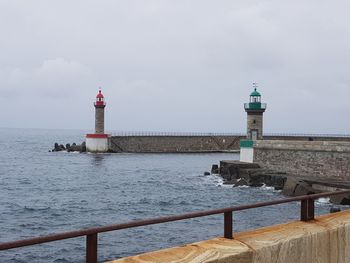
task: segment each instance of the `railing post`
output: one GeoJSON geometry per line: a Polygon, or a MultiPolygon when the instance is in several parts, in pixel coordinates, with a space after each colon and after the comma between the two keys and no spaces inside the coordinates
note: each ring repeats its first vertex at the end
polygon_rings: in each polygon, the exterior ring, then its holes
{"type": "Polygon", "coordinates": [[[86,242],[86,263],[97,263],[97,239],[97,233],[93,234],[92,234],[85,236],[87,237],[86,242]]]}
{"type": "Polygon", "coordinates": [[[301,209],[300,220],[303,221],[307,221],[308,219],[308,200],[301,200],[301,209]]]}
{"type": "Polygon", "coordinates": [[[300,216],[301,221],[306,221],[313,220],[314,218],[314,199],[308,199],[306,200],[301,200],[301,218],[300,216]]]}
{"type": "Polygon", "coordinates": [[[224,215],[224,238],[233,239],[233,233],[232,235],[233,230],[232,221],[232,211],[228,212],[225,212],[224,215]]]}
{"type": "Polygon", "coordinates": [[[314,218],[315,211],[314,206],[314,199],[309,199],[308,202],[308,220],[313,220],[314,218]]]}

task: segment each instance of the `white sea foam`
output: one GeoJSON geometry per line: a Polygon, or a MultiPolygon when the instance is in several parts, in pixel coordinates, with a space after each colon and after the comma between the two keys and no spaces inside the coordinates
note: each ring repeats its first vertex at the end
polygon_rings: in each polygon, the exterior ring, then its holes
{"type": "Polygon", "coordinates": [[[219,185],[220,187],[227,188],[231,188],[234,186],[231,184],[225,184],[223,183],[219,185]]]}
{"type": "Polygon", "coordinates": [[[320,198],[316,200],[315,203],[318,204],[330,204],[330,198],[320,198]]]}
{"type": "Polygon", "coordinates": [[[261,187],[261,189],[266,190],[275,190],[273,186],[266,186],[266,184],[263,184],[261,187]]]}
{"type": "Polygon", "coordinates": [[[206,176],[205,179],[206,180],[211,184],[214,184],[215,186],[227,188],[232,188],[232,185],[230,184],[224,184],[224,181],[222,177],[218,175],[214,174],[208,176],[206,176]]]}
{"type": "Polygon", "coordinates": [[[246,185],[243,185],[239,186],[236,187],[240,188],[249,188],[251,186],[246,185]]]}

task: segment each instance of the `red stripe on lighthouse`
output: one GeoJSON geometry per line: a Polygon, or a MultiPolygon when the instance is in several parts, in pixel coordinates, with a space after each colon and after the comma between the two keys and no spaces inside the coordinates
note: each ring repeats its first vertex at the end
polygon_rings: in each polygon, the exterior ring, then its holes
{"type": "Polygon", "coordinates": [[[86,134],[86,138],[108,138],[108,134],[86,134]]]}

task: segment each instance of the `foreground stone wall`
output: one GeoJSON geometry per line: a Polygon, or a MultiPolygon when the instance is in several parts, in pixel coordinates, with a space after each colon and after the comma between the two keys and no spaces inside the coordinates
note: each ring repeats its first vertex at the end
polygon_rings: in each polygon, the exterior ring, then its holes
{"type": "Polygon", "coordinates": [[[271,140],[261,140],[254,143],[254,162],[265,168],[302,176],[318,177],[350,180],[350,142],[330,141],[293,141],[271,140]]]}
{"type": "Polygon", "coordinates": [[[188,152],[211,152],[226,151],[239,150],[239,142],[244,136],[112,136],[110,140],[110,149],[115,152],[151,153],[165,153],[188,152]]]}
{"type": "MultiPolygon", "coordinates": [[[[237,151],[240,149],[239,145],[239,141],[246,138],[246,136],[236,136],[233,135],[229,136],[112,136],[109,142],[109,150],[116,152],[149,153],[182,152],[204,152],[227,151],[237,151]]],[[[284,140],[293,141],[297,140],[306,141],[312,140],[315,141],[327,141],[331,140],[338,141],[350,141],[350,137],[319,137],[297,136],[265,136],[264,139],[271,140],[284,140]]]]}
{"type": "Polygon", "coordinates": [[[109,263],[151,263],[155,262],[160,263],[185,263],[189,262],[194,263],[226,263],[230,262],[239,263],[333,263],[350,263],[350,211],[345,211],[316,218],[316,220],[305,222],[298,221],[264,228],[256,230],[239,233],[235,234],[233,240],[221,238],[217,238],[210,240],[187,245],[144,254],[112,261],[109,263]]]}

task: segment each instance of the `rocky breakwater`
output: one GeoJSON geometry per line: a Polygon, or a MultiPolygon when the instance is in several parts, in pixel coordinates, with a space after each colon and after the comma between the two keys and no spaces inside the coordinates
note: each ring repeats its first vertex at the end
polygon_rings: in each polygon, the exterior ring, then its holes
{"type": "MultiPolygon", "coordinates": [[[[312,177],[296,175],[280,171],[265,169],[254,163],[247,163],[236,161],[229,161],[220,161],[219,174],[224,180],[224,184],[230,184],[234,187],[246,185],[252,187],[259,187],[264,185],[275,188],[277,190],[282,190],[282,194],[289,196],[298,196],[318,193],[350,189],[350,182],[337,180],[312,177]]],[[[330,198],[330,201],[335,204],[350,205],[350,195],[345,195],[343,196],[335,196],[330,198]]]]}
{"type": "Polygon", "coordinates": [[[54,145],[54,148],[50,151],[53,152],[65,151],[70,152],[86,152],[86,146],[85,142],[83,142],[80,144],[72,143],[71,145],[69,144],[64,145],[62,144],[58,144],[57,141],[54,145]]]}

